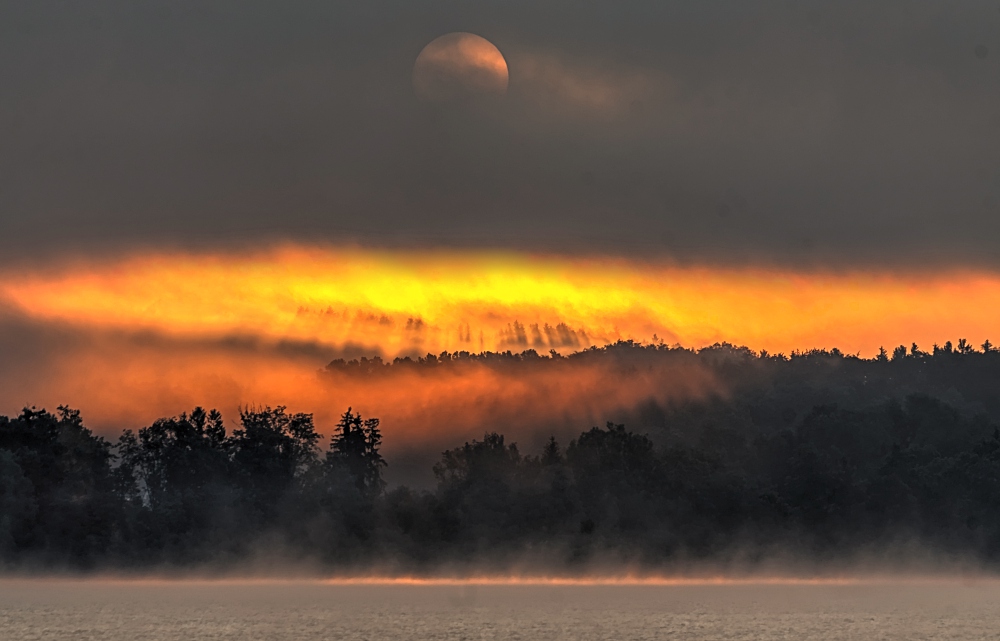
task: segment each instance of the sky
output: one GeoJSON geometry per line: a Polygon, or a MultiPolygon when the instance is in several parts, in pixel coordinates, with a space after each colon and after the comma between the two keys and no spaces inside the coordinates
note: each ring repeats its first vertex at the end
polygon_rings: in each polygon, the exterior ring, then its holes
{"type": "Polygon", "coordinates": [[[809,265],[996,265],[1000,246],[1000,10],[994,2],[742,2],[738,1],[500,2],[286,0],[106,1],[41,0],[0,5],[0,247],[8,255],[173,245],[211,247],[303,240],[383,246],[476,247],[649,256],[698,263],[809,265]],[[510,87],[506,97],[474,106],[421,104],[410,80],[415,57],[430,40],[451,31],[473,31],[494,43],[509,61],[510,87]]]}
{"type": "Polygon", "coordinates": [[[579,372],[562,381],[498,381],[485,374],[387,389],[324,388],[315,373],[333,358],[512,349],[572,351],[624,339],[699,348],[722,340],[771,353],[833,347],[871,357],[884,345],[992,339],[1000,276],[1000,6],[984,2],[663,0],[506,2],[254,0],[36,0],[0,4],[0,412],[69,403],[107,435],[201,404],[227,408],[270,403],[334,418],[350,404],[389,418],[387,435],[456,403],[496,415],[549,401],[551,420],[599,423],[617,408],[668,394],[662,386],[685,376],[607,384],[607,373],[579,372]],[[469,101],[431,101],[414,92],[414,61],[429,42],[454,31],[474,33],[494,43],[510,71],[506,93],[469,101]]]}

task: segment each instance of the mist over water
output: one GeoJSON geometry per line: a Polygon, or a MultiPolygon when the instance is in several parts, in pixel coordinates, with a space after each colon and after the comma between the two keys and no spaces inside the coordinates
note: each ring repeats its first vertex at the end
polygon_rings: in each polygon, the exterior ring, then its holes
{"type": "Polygon", "coordinates": [[[679,638],[695,641],[726,638],[843,640],[850,639],[993,639],[1000,620],[995,608],[1000,592],[997,583],[890,583],[863,585],[690,585],[668,586],[326,585],[318,583],[106,582],[97,581],[11,580],[0,582],[0,637],[12,641],[81,641],[190,640],[194,639],[300,641],[336,639],[397,641],[426,638],[443,641],[509,639],[597,641],[679,638]]]}
{"type": "Polygon", "coordinates": [[[0,641],[653,640],[1000,639],[1000,348],[1000,82],[999,2],[651,0],[606,2],[459,1],[31,0],[0,6],[0,641]]]}

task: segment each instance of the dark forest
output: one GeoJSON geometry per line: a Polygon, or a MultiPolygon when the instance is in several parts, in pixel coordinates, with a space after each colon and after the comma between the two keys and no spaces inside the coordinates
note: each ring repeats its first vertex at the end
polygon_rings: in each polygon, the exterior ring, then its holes
{"type": "Polygon", "coordinates": [[[249,562],[312,568],[324,572],[464,573],[521,571],[583,573],[602,567],[662,569],[720,562],[765,563],[771,558],[820,564],[911,550],[993,566],[1000,563],[1000,355],[988,342],[976,348],[964,340],[927,350],[901,346],[869,360],[834,350],[774,355],[723,345],[697,350],[625,342],[564,357],[554,354],[446,354],[419,359],[335,361],[328,368],[358,376],[389,376],[400,368],[439,368],[474,359],[507,369],[564,366],[579,361],[605,363],[614,375],[629,376],[658,361],[669,360],[710,369],[720,384],[716,394],[667,405],[636,406],[629,424],[583,425],[578,436],[562,443],[554,435],[540,451],[527,452],[496,431],[444,451],[432,466],[436,485],[426,490],[385,484],[381,429],[395,429],[347,409],[336,426],[315,426],[312,415],[275,407],[246,407],[228,430],[221,414],[199,408],[122,434],[115,443],[90,432],[78,411],[62,406],[54,412],[31,408],[14,417],[0,417],[0,558],[7,571],[149,571],[202,568],[237,571],[249,562]]]}

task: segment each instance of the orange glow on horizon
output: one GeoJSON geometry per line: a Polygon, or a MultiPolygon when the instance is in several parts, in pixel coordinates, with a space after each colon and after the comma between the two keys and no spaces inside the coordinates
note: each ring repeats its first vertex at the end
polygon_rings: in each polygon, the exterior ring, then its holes
{"type": "Polygon", "coordinates": [[[812,273],[756,269],[687,268],[621,259],[464,252],[401,252],[285,247],[251,254],[171,253],[56,265],[34,271],[0,271],[0,298],[21,322],[56,332],[62,343],[36,338],[25,358],[0,371],[0,413],[12,413],[29,404],[52,409],[63,403],[82,410],[88,425],[109,436],[200,406],[219,408],[233,425],[240,406],[269,404],[314,413],[320,431],[327,433],[347,406],[382,419],[388,448],[450,446],[493,429],[519,440],[539,429],[567,436],[617,417],[645,402],[660,404],[722,392],[710,372],[671,361],[623,377],[597,364],[519,369],[516,375],[473,363],[427,375],[402,370],[390,377],[319,376],[317,371],[338,353],[391,357],[452,351],[525,350],[571,352],[624,339],[673,343],[696,348],[723,341],[773,353],[824,347],[870,356],[880,347],[916,342],[925,349],[946,340],[999,338],[1000,275],[987,272],[915,273],[812,273]]]}
{"type": "Polygon", "coordinates": [[[813,273],[760,269],[687,268],[608,258],[577,258],[470,252],[401,252],[285,247],[250,255],[181,253],[130,257],[107,263],[78,264],[54,271],[0,274],[0,297],[31,319],[118,330],[153,332],[176,338],[248,337],[269,342],[296,341],[390,357],[454,351],[549,349],[566,352],[625,339],[674,343],[696,348],[723,341],[773,353],[824,347],[870,356],[880,347],[916,342],[923,346],[964,337],[978,343],[993,334],[1000,309],[1000,274],[986,272],[912,273],[813,273]]]}
{"type": "Polygon", "coordinates": [[[429,375],[419,371],[399,371],[388,377],[359,378],[335,372],[323,377],[317,373],[321,364],[307,357],[282,357],[267,353],[233,351],[217,346],[193,346],[182,344],[117,344],[115,336],[88,335],[84,345],[62,353],[40,371],[32,371],[32,363],[21,364],[12,372],[0,372],[0,413],[15,412],[27,404],[53,409],[63,403],[82,410],[87,425],[115,439],[122,428],[144,426],[161,417],[175,415],[199,406],[220,409],[232,429],[242,405],[287,405],[291,411],[313,412],[319,432],[328,435],[346,407],[381,418],[389,455],[411,446],[451,447],[465,439],[480,438],[484,431],[497,430],[531,448],[523,439],[543,424],[549,433],[573,433],[611,419],[615,413],[645,401],[663,402],[700,396],[715,386],[710,373],[692,366],[665,363],[622,380],[598,365],[561,363],[541,371],[522,369],[516,375],[499,372],[479,363],[468,363],[429,375]]]}
{"type": "Polygon", "coordinates": [[[228,576],[202,577],[196,574],[157,576],[142,575],[134,576],[102,575],[83,577],[12,577],[0,579],[0,583],[65,585],[96,584],[144,587],[197,586],[297,586],[364,587],[462,587],[469,586],[498,587],[741,587],[767,586],[814,587],[871,586],[965,586],[994,587],[1000,585],[1000,577],[987,573],[963,574],[916,574],[903,572],[878,574],[798,576],[793,574],[759,575],[693,575],[619,574],[582,576],[534,575],[475,575],[471,576],[367,575],[321,578],[306,576],[228,576]]]}

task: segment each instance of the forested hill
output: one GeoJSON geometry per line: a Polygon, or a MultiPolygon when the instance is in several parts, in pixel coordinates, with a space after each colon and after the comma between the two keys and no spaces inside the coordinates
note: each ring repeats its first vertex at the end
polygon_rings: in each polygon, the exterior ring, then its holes
{"type": "Polygon", "coordinates": [[[866,360],[829,351],[775,357],[723,346],[698,351],[621,344],[564,358],[525,354],[440,356],[386,364],[374,360],[331,364],[345,375],[388,376],[404,369],[493,365],[510,369],[560,367],[596,358],[624,376],[660,359],[681,359],[711,369],[726,391],[686,402],[637,409],[635,425],[583,426],[575,439],[528,453],[496,432],[445,451],[433,466],[437,485],[428,492],[384,485],[379,421],[346,411],[326,443],[310,416],[275,408],[245,409],[235,430],[227,430],[220,414],[199,409],[125,433],[113,443],[89,432],[78,412],[27,410],[12,418],[0,417],[0,557],[8,571],[72,569],[153,571],[170,567],[220,569],[306,567],[318,572],[475,572],[512,570],[550,574],[644,568],[654,571],[738,559],[751,564],[776,558],[835,564],[864,555],[886,555],[902,561],[910,551],[970,560],[996,570],[1000,564],[1000,437],[997,396],[1000,353],[959,343],[926,352],[908,349],[866,360]]]}
{"type": "Polygon", "coordinates": [[[842,409],[862,410],[893,400],[900,402],[912,395],[924,395],[943,401],[968,416],[982,414],[1000,423],[1000,352],[988,341],[978,348],[963,339],[922,349],[915,344],[882,350],[875,358],[863,358],[834,349],[778,354],[759,353],[723,343],[697,350],[661,345],[646,345],[625,341],[564,356],[554,353],[545,356],[531,349],[521,352],[445,353],[417,358],[399,358],[387,363],[379,357],[332,361],[322,372],[334,382],[343,377],[355,379],[390,379],[415,373],[432,376],[436,373],[458,374],[484,367],[508,378],[553,375],[584,368],[600,371],[607,379],[624,380],[637,376],[662,377],[665,385],[672,385],[678,372],[693,371],[708,375],[698,378],[712,382],[703,395],[684,402],[661,403],[651,400],[618,417],[635,430],[648,433],[659,443],[664,435],[698,437],[705,428],[753,431],[789,427],[819,405],[835,405],[842,409]]]}

